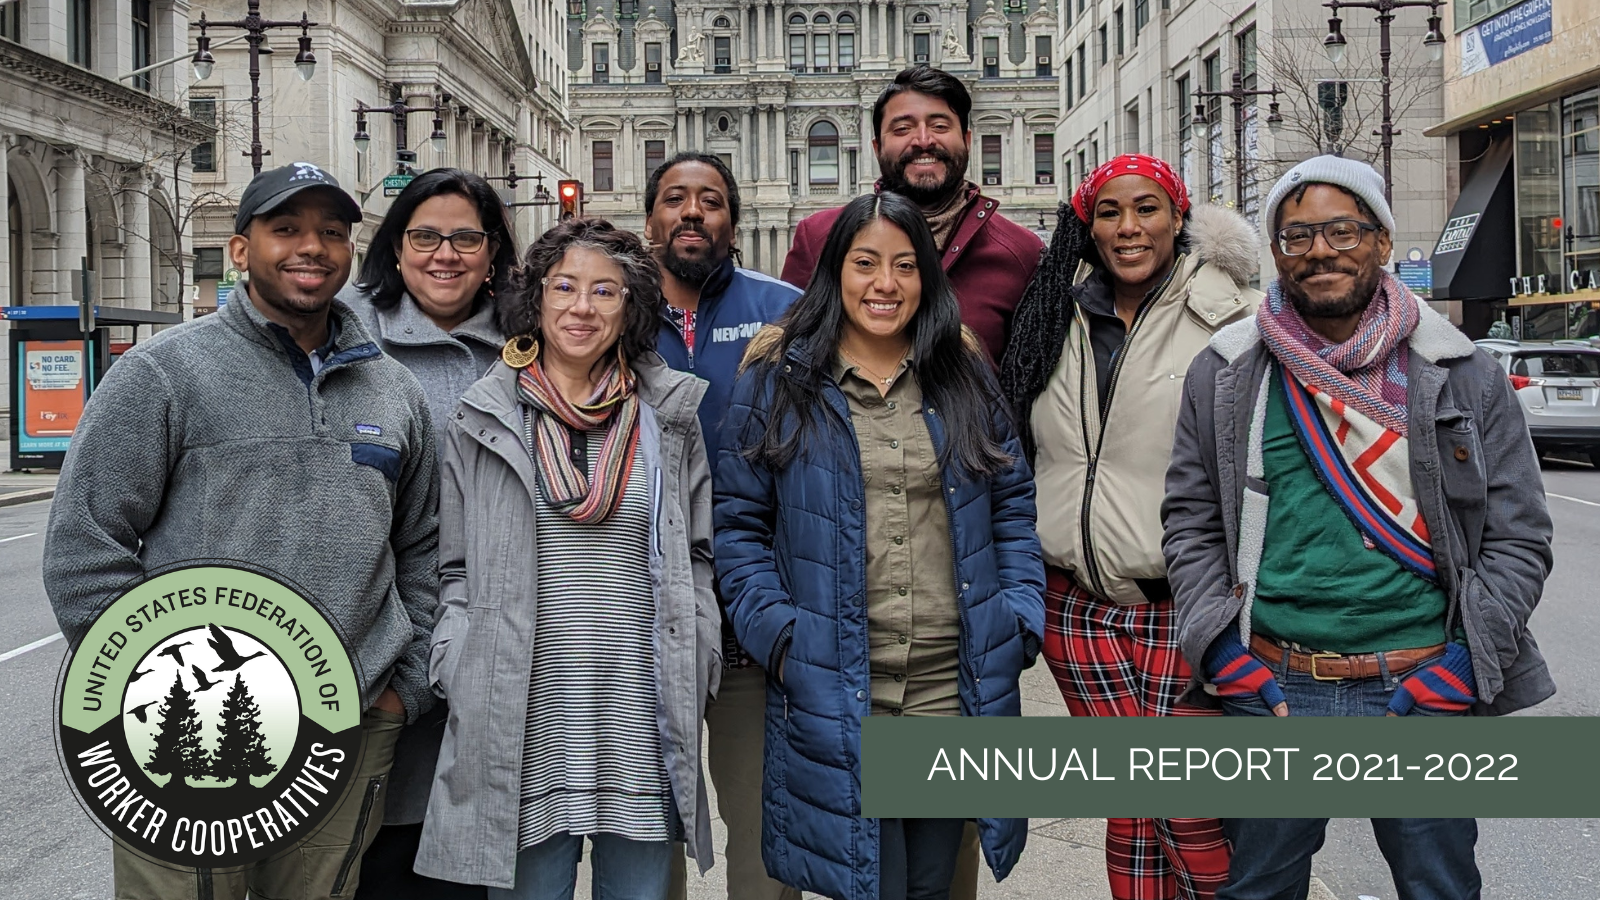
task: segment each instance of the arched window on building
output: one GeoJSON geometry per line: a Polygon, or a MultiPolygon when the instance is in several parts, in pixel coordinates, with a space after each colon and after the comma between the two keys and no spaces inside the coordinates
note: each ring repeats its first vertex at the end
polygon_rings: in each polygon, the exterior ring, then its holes
{"type": "Polygon", "coordinates": [[[827,73],[831,71],[832,64],[831,57],[831,36],[829,32],[830,18],[826,13],[818,12],[813,18],[813,23],[816,27],[812,38],[813,52],[813,71],[820,73],[827,73]]]}
{"type": "Polygon", "coordinates": [[[804,73],[807,69],[807,36],[805,30],[807,22],[806,16],[801,13],[794,13],[788,18],[789,62],[791,70],[796,73],[804,73]]]}
{"type": "Polygon", "coordinates": [[[837,194],[839,181],[839,133],[837,127],[825,120],[814,123],[809,130],[808,139],[809,184],[812,194],[837,194]]]}
{"type": "Polygon", "coordinates": [[[848,73],[854,70],[856,62],[856,48],[854,28],[855,20],[854,16],[848,12],[842,12],[836,17],[837,29],[836,43],[837,48],[838,72],[848,73]]]}
{"type": "Polygon", "coordinates": [[[714,19],[713,26],[714,28],[723,29],[731,28],[731,22],[727,17],[719,16],[714,19]]]}

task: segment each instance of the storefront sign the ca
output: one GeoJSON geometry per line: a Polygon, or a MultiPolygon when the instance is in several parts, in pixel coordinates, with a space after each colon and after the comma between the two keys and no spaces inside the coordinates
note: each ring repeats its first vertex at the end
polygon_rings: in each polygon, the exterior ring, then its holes
{"type": "Polygon", "coordinates": [[[1566,278],[1564,283],[1547,275],[1528,276],[1515,276],[1510,279],[1511,305],[1525,305],[1547,303],[1600,303],[1600,270],[1573,270],[1566,278]]]}

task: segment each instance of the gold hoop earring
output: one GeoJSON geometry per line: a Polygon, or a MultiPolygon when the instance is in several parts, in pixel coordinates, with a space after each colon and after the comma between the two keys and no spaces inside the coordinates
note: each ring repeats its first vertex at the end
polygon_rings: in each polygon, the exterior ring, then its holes
{"type": "Polygon", "coordinates": [[[537,360],[539,352],[539,342],[529,334],[509,339],[502,349],[502,358],[503,362],[514,369],[521,370],[531,365],[537,360]]]}
{"type": "Polygon", "coordinates": [[[487,273],[485,279],[485,283],[493,282],[492,281],[495,275],[495,268],[492,263],[487,273]]]}

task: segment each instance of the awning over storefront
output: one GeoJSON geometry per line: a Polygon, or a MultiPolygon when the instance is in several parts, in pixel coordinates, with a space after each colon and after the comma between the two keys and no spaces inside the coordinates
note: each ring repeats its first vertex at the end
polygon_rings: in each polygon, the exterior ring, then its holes
{"type": "Polygon", "coordinates": [[[1432,255],[1433,300],[1481,300],[1505,298],[1509,293],[1510,279],[1516,275],[1516,249],[1517,235],[1514,198],[1513,145],[1508,135],[1491,144],[1464,184],[1432,255]]]}

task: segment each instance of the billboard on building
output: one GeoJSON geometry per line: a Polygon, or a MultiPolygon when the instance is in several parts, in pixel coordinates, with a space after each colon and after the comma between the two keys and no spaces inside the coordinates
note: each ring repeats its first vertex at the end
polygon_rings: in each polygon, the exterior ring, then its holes
{"type": "Polygon", "coordinates": [[[1529,0],[1461,32],[1461,74],[1466,77],[1551,41],[1553,32],[1552,0],[1529,0]]]}

